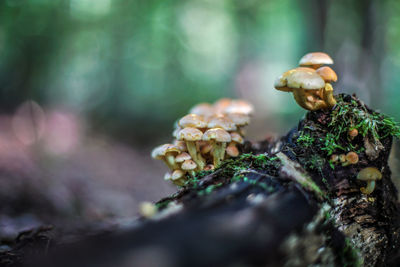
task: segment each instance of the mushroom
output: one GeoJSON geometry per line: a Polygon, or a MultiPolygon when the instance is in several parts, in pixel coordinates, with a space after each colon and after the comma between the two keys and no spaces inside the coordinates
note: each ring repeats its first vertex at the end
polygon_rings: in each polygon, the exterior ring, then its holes
{"type": "Polygon", "coordinates": [[[202,116],[194,114],[188,114],[179,120],[178,125],[183,128],[191,127],[196,128],[205,128],[207,127],[207,123],[202,116]]]}
{"type": "Polygon", "coordinates": [[[172,174],[171,172],[166,172],[164,176],[164,180],[171,180],[172,174]]]}
{"type": "Polygon", "coordinates": [[[233,100],[230,105],[225,108],[224,111],[225,114],[238,113],[246,115],[252,115],[254,111],[254,107],[248,102],[244,100],[233,100]]]}
{"type": "Polygon", "coordinates": [[[227,114],[228,118],[229,118],[234,122],[237,127],[237,131],[238,131],[242,132],[242,128],[246,126],[250,123],[250,118],[248,115],[241,113],[229,113],[231,114],[227,114]]]}
{"type": "Polygon", "coordinates": [[[215,114],[223,114],[225,110],[228,106],[232,104],[232,100],[228,98],[222,98],[215,102],[213,106],[215,111],[215,114]]]}
{"type": "Polygon", "coordinates": [[[171,175],[171,179],[174,184],[179,186],[183,186],[185,183],[185,175],[184,171],[180,170],[175,170],[171,175]]]}
{"type": "Polygon", "coordinates": [[[214,128],[221,128],[227,131],[235,131],[237,128],[235,124],[231,119],[224,115],[218,115],[211,118],[210,119],[208,123],[207,128],[211,129],[214,128]]]}
{"type": "Polygon", "coordinates": [[[205,171],[213,170],[214,169],[214,165],[212,164],[207,164],[204,168],[205,171]]]}
{"type": "Polygon", "coordinates": [[[376,183],[376,180],[378,180],[382,179],[382,175],[380,171],[377,168],[373,167],[368,167],[363,169],[358,173],[357,178],[359,180],[368,182],[367,183],[367,187],[362,187],[361,186],[360,191],[365,194],[370,194],[374,191],[376,183]]]}
{"type": "Polygon", "coordinates": [[[182,163],[181,167],[183,171],[187,171],[193,178],[195,176],[195,172],[194,171],[197,167],[197,165],[193,160],[189,159],[187,160],[186,160],[182,163]]]}
{"type": "Polygon", "coordinates": [[[323,79],[312,69],[308,68],[296,68],[285,73],[280,76],[276,81],[274,86],[278,90],[288,92],[292,92],[295,99],[298,104],[302,107],[308,110],[317,110],[323,108],[327,108],[325,101],[321,99],[321,92],[325,87],[325,83],[323,79]]]}
{"type": "Polygon", "coordinates": [[[174,158],[177,154],[181,152],[178,147],[172,144],[166,144],[159,146],[154,149],[153,150],[151,154],[152,158],[156,159],[163,160],[166,164],[171,170],[177,169],[179,168],[174,159],[174,158]]]}
{"type": "Polygon", "coordinates": [[[313,52],[305,55],[300,59],[299,64],[301,66],[310,67],[316,69],[320,68],[323,65],[329,65],[333,64],[333,60],[328,54],[321,52],[313,52]]]}
{"type": "Polygon", "coordinates": [[[183,129],[178,133],[177,138],[179,140],[184,141],[186,142],[186,146],[189,153],[192,158],[196,163],[201,171],[201,168],[202,170],[205,164],[204,159],[202,159],[201,155],[199,156],[196,149],[196,141],[198,141],[202,140],[203,132],[196,128],[190,127],[188,127],[183,129]]]}
{"type": "Polygon", "coordinates": [[[359,158],[357,154],[358,153],[352,152],[348,152],[345,157],[346,160],[343,164],[342,162],[342,166],[346,166],[352,164],[357,164],[359,160],[359,158]]]}
{"type": "Polygon", "coordinates": [[[196,105],[190,109],[189,113],[199,115],[204,117],[205,118],[209,117],[215,114],[215,110],[213,106],[211,104],[207,103],[201,103],[196,105]]]}
{"type": "Polygon", "coordinates": [[[183,152],[187,151],[186,143],[184,141],[174,140],[173,144],[178,147],[181,152],[183,152]]]}
{"type": "Polygon", "coordinates": [[[339,160],[339,155],[335,154],[332,154],[330,158],[330,161],[334,163],[338,162],[339,160]]]}
{"type": "Polygon", "coordinates": [[[213,164],[216,168],[220,163],[220,162],[224,157],[226,145],[227,142],[228,144],[231,140],[231,137],[229,133],[223,129],[221,128],[214,128],[207,130],[202,137],[203,141],[209,141],[210,143],[213,147],[213,164]]]}
{"type": "Polygon", "coordinates": [[[322,67],[321,67],[316,70],[317,74],[318,74],[323,78],[325,82],[331,83],[332,82],[336,82],[337,80],[337,74],[330,67],[326,66],[322,67]]]}
{"type": "Polygon", "coordinates": [[[178,163],[181,163],[187,160],[191,160],[192,159],[190,155],[188,153],[184,152],[182,152],[182,153],[175,157],[175,161],[178,163]]]}
{"type": "Polygon", "coordinates": [[[352,140],[356,137],[358,136],[358,130],[355,128],[353,128],[349,130],[348,133],[350,139],[352,140]]]}
{"type": "Polygon", "coordinates": [[[226,153],[231,157],[237,157],[239,155],[239,151],[235,144],[233,143],[231,143],[226,149],[226,153]]]}
{"type": "Polygon", "coordinates": [[[243,138],[239,133],[235,132],[232,132],[230,133],[232,142],[239,144],[243,144],[244,143],[244,139],[243,138]]]}

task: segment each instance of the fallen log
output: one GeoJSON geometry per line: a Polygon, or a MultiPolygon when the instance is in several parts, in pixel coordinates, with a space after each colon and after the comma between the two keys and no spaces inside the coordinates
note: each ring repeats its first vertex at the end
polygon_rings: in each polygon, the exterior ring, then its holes
{"type": "Polygon", "coordinates": [[[265,141],[254,144],[247,142],[242,148],[242,155],[235,159],[226,160],[214,171],[203,171],[187,181],[185,186],[176,193],[157,202],[155,214],[150,213],[131,224],[89,234],[82,233],[73,241],[67,242],[69,234],[61,233],[55,229],[46,229],[29,234],[28,240],[23,238],[10,245],[11,249],[0,253],[0,262],[9,266],[198,266],[306,266],[310,265],[329,266],[398,266],[399,232],[399,214],[396,189],[392,182],[388,162],[393,136],[398,136],[400,131],[396,125],[384,115],[374,112],[354,96],[342,95],[332,111],[318,111],[308,112],[303,120],[284,137],[277,141],[265,141]],[[361,192],[366,185],[365,181],[358,179],[360,171],[371,166],[381,172],[381,179],[373,182],[375,186],[372,192],[365,193],[361,192]],[[357,162],[349,163],[345,156],[352,151],[357,155],[357,162]],[[354,127],[360,133],[354,137],[347,134],[354,127]]]}

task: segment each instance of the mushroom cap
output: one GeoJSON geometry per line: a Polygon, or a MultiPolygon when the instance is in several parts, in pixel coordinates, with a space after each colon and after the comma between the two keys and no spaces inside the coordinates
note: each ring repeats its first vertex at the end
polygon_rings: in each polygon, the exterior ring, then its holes
{"type": "Polygon", "coordinates": [[[237,147],[234,145],[230,145],[226,148],[226,152],[229,156],[233,157],[237,157],[239,155],[239,151],[237,147]]]}
{"type": "Polygon", "coordinates": [[[232,99],[226,98],[222,98],[220,99],[214,103],[213,108],[214,106],[215,113],[223,113],[228,106],[231,105],[232,101],[232,99]]]}
{"type": "Polygon", "coordinates": [[[186,153],[187,152],[182,152],[182,153],[175,157],[175,161],[178,163],[184,162],[186,160],[190,160],[191,158],[190,154],[186,153]]]}
{"type": "Polygon", "coordinates": [[[363,169],[358,173],[357,178],[358,180],[367,181],[373,181],[382,179],[382,175],[380,171],[377,168],[373,167],[367,167],[363,169]]]}
{"type": "Polygon", "coordinates": [[[324,65],[328,65],[333,64],[333,60],[328,54],[321,52],[313,52],[305,55],[300,59],[299,64],[301,66],[305,66],[324,65]]]}
{"type": "Polygon", "coordinates": [[[318,74],[323,78],[325,82],[336,82],[337,80],[337,75],[335,71],[331,68],[327,66],[322,66],[324,67],[321,67],[316,70],[317,74],[318,74]]]}
{"type": "Polygon", "coordinates": [[[166,149],[165,153],[172,153],[170,152],[180,153],[181,151],[178,146],[177,146],[173,144],[169,144],[169,145],[166,149]]]}
{"type": "Polygon", "coordinates": [[[221,128],[227,131],[233,131],[237,129],[237,128],[235,124],[231,119],[226,116],[222,115],[218,115],[211,118],[210,119],[207,126],[209,128],[221,128]]]}
{"type": "Polygon", "coordinates": [[[182,128],[178,126],[178,127],[175,128],[172,133],[172,136],[177,139],[178,138],[178,134],[182,129],[182,128]]]}
{"type": "Polygon", "coordinates": [[[184,141],[174,140],[174,145],[178,147],[180,151],[185,152],[183,151],[187,151],[186,143],[184,141]]]}
{"type": "Polygon", "coordinates": [[[207,164],[204,168],[205,171],[213,170],[215,168],[213,164],[207,164]]]}
{"type": "Polygon", "coordinates": [[[306,70],[296,70],[288,75],[287,80],[287,87],[295,89],[300,88],[308,90],[318,90],[325,87],[325,81],[315,72],[310,71],[306,70]]]}
{"type": "Polygon", "coordinates": [[[254,110],[254,109],[253,105],[246,101],[241,99],[237,99],[239,100],[233,100],[230,105],[225,108],[223,112],[226,114],[237,113],[246,114],[244,115],[249,115],[253,114],[254,110]]]}
{"type": "Polygon", "coordinates": [[[181,166],[182,170],[187,170],[185,171],[192,170],[193,170],[197,168],[197,165],[193,160],[189,159],[190,160],[185,160],[182,164],[181,166]]]}
{"type": "Polygon", "coordinates": [[[346,161],[351,164],[355,164],[358,163],[359,159],[359,155],[358,157],[357,153],[353,152],[348,152],[346,155],[346,161]]]}
{"type": "Polygon", "coordinates": [[[199,129],[191,127],[188,127],[183,129],[177,134],[177,138],[178,140],[191,141],[197,141],[202,140],[203,133],[199,129]]]}
{"type": "Polygon", "coordinates": [[[294,72],[301,70],[312,72],[315,72],[315,70],[311,68],[305,67],[299,67],[297,68],[292,69],[288,71],[287,71],[281,75],[275,80],[274,85],[275,89],[286,92],[292,92],[293,90],[293,89],[288,87],[287,84],[287,80],[288,76],[294,72]]]}
{"type": "Polygon", "coordinates": [[[166,154],[167,153],[171,152],[175,152],[179,153],[180,151],[178,147],[172,144],[163,144],[153,149],[151,154],[152,158],[157,159],[162,159],[166,154]]]}
{"type": "Polygon", "coordinates": [[[229,142],[231,141],[231,137],[229,133],[223,129],[219,128],[214,128],[207,130],[204,134],[202,139],[204,140],[202,141],[207,141],[214,140],[218,142],[229,142]]]}
{"type": "Polygon", "coordinates": [[[215,110],[213,106],[211,104],[207,103],[199,103],[190,109],[189,113],[203,116],[204,117],[208,117],[213,115],[214,113],[215,115],[215,110]]]}
{"type": "Polygon", "coordinates": [[[203,154],[203,155],[208,153],[212,150],[213,146],[210,144],[205,144],[207,145],[203,145],[201,148],[201,154],[203,154]]]}
{"type": "Polygon", "coordinates": [[[189,114],[180,119],[178,123],[180,127],[185,128],[189,127],[200,128],[205,128],[207,127],[207,123],[202,116],[194,114],[189,114]]]}
{"type": "Polygon", "coordinates": [[[171,180],[172,174],[170,172],[166,172],[168,173],[165,173],[164,178],[164,180],[171,180]]]}
{"type": "Polygon", "coordinates": [[[171,180],[177,180],[183,177],[184,177],[185,173],[181,170],[175,170],[171,175],[171,180]]]}
{"type": "Polygon", "coordinates": [[[231,113],[226,115],[237,125],[235,126],[245,126],[249,124],[250,122],[250,117],[248,115],[241,113],[231,113]]]}
{"type": "Polygon", "coordinates": [[[244,142],[244,139],[243,138],[240,134],[236,132],[232,132],[231,134],[230,132],[231,137],[231,141],[241,144],[245,143],[244,142]]]}

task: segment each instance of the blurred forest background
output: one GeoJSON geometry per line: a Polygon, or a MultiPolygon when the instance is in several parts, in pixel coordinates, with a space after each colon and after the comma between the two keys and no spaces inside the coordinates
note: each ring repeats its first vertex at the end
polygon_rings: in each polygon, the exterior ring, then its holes
{"type": "Polygon", "coordinates": [[[289,130],[306,113],[296,105],[292,96],[273,90],[274,79],[284,71],[296,66],[301,56],[310,51],[323,51],[329,53],[335,61],[334,68],[340,78],[335,87],[336,92],[355,93],[368,104],[396,118],[400,118],[400,10],[400,2],[393,0],[380,1],[366,0],[338,1],[316,0],[293,1],[287,0],[223,0],[163,1],[145,0],[1,0],[0,5],[0,199],[2,203],[0,221],[2,236],[15,233],[15,225],[26,225],[69,218],[92,222],[112,218],[128,218],[135,215],[140,201],[155,200],[176,190],[162,179],[165,166],[150,159],[150,151],[156,145],[170,141],[174,121],[185,114],[192,105],[199,102],[212,102],[221,97],[244,98],[255,105],[256,112],[249,130],[249,140],[260,140],[269,135],[277,136],[289,130]]]}

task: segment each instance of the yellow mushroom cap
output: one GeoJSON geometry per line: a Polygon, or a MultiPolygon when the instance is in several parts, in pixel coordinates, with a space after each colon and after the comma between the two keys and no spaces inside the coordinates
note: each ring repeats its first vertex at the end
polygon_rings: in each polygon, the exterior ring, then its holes
{"type": "Polygon", "coordinates": [[[189,127],[200,128],[205,128],[207,127],[207,123],[202,116],[194,114],[189,114],[180,119],[178,123],[180,127],[185,128],[189,127]]]}
{"type": "Polygon", "coordinates": [[[222,98],[215,102],[213,106],[215,111],[217,114],[220,113],[222,114],[229,105],[231,105],[232,101],[232,99],[226,98],[222,98]]]}
{"type": "Polygon", "coordinates": [[[189,159],[190,160],[185,160],[182,164],[181,166],[182,170],[189,171],[189,170],[193,170],[197,168],[197,165],[193,160],[189,159]]]}
{"type": "Polygon", "coordinates": [[[295,89],[300,88],[308,90],[318,90],[325,87],[325,81],[315,72],[310,71],[306,70],[297,70],[288,75],[287,80],[287,87],[295,89]]]}
{"type": "Polygon", "coordinates": [[[293,90],[287,86],[287,80],[288,76],[294,72],[299,71],[299,70],[304,71],[315,72],[315,70],[311,68],[305,67],[297,67],[299,68],[292,69],[288,71],[287,71],[278,77],[275,81],[274,85],[275,89],[286,92],[292,92],[293,90]]]}
{"type": "Polygon", "coordinates": [[[177,134],[177,138],[178,140],[193,141],[198,141],[202,139],[203,134],[199,129],[191,127],[188,127],[183,129],[177,134]]]}
{"type": "Polygon", "coordinates": [[[358,180],[367,181],[373,181],[382,179],[382,175],[380,171],[377,168],[373,167],[368,167],[363,169],[358,173],[357,178],[358,180]]]}
{"type": "Polygon", "coordinates": [[[178,133],[183,129],[181,128],[179,126],[177,127],[173,130],[172,135],[174,138],[178,138],[177,135],[178,137],[178,133]]]}
{"type": "Polygon", "coordinates": [[[237,129],[237,128],[234,122],[229,118],[223,115],[219,115],[211,118],[210,119],[207,126],[209,128],[221,128],[227,131],[233,131],[237,129]]]}
{"type": "Polygon", "coordinates": [[[239,127],[248,125],[250,122],[250,117],[248,115],[241,113],[231,113],[227,115],[236,125],[236,126],[240,126],[239,127]]]}
{"type": "Polygon", "coordinates": [[[201,148],[201,154],[203,154],[203,155],[208,153],[212,150],[213,146],[210,144],[205,144],[207,145],[203,145],[201,148]]]}
{"type": "Polygon", "coordinates": [[[178,147],[172,144],[164,144],[162,145],[161,145],[152,150],[151,156],[155,159],[161,159],[167,154],[165,153],[174,152],[179,153],[180,151],[178,147]]]}
{"type": "Polygon", "coordinates": [[[253,114],[254,110],[254,109],[253,105],[248,102],[244,100],[238,99],[240,100],[235,100],[231,101],[231,104],[226,107],[223,111],[223,113],[227,114],[234,113],[239,113],[247,115],[249,115],[253,114]]]}
{"type": "Polygon", "coordinates": [[[226,153],[231,157],[237,157],[239,155],[239,151],[235,145],[229,145],[226,149],[226,153]]]}
{"type": "Polygon", "coordinates": [[[207,164],[204,168],[205,171],[213,170],[215,168],[213,164],[207,164]]]}
{"type": "Polygon", "coordinates": [[[200,115],[204,117],[208,117],[213,115],[214,113],[215,115],[215,110],[213,106],[211,104],[207,103],[201,103],[196,105],[190,109],[190,113],[193,114],[200,115]]]}
{"type": "Polygon", "coordinates": [[[186,143],[184,141],[174,140],[174,145],[178,147],[180,151],[187,151],[186,143]]]}
{"type": "Polygon", "coordinates": [[[166,172],[168,173],[165,173],[164,178],[164,180],[171,180],[172,174],[170,172],[166,172]]]}
{"type": "Polygon", "coordinates": [[[177,180],[185,176],[183,175],[185,174],[182,170],[175,170],[171,175],[171,180],[177,180]]]}
{"type": "Polygon", "coordinates": [[[352,152],[348,152],[346,155],[346,161],[351,164],[355,164],[358,163],[359,159],[358,155],[356,154],[358,153],[352,152]]]}
{"type": "Polygon", "coordinates": [[[321,67],[316,70],[317,74],[318,74],[323,78],[325,82],[329,82],[329,83],[338,81],[337,80],[337,75],[334,70],[327,66],[323,66],[325,67],[321,67]]]}
{"type": "Polygon", "coordinates": [[[300,59],[299,64],[301,66],[309,66],[324,65],[328,65],[333,64],[333,60],[328,54],[321,52],[313,52],[305,55],[300,59]]]}
{"type": "Polygon", "coordinates": [[[191,157],[188,153],[184,152],[182,152],[182,153],[175,157],[175,161],[178,163],[184,162],[186,160],[190,160],[191,158],[191,157]]]}
{"type": "Polygon", "coordinates": [[[231,137],[229,133],[223,129],[219,128],[214,128],[207,130],[204,134],[202,139],[204,140],[202,141],[207,141],[214,140],[218,142],[229,142],[231,141],[231,137]]]}
{"type": "Polygon", "coordinates": [[[231,136],[231,140],[237,143],[242,144],[244,143],[244,139],[243,138],[240,134],[236,132],[234,132],[230,133],[231,136]]]}

